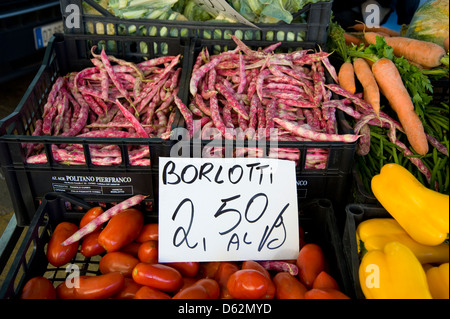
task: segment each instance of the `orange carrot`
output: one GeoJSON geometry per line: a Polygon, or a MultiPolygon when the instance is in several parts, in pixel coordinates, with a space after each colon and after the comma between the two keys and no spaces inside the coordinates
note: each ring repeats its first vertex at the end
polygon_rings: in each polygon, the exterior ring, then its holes
{"type": "Polygon", "coordinates": [[[413,61],[409,60],[408,61],[409,63],[414,66],[420,69],[420,70],[429,69],[431,68],[426,68],[423,66],[413,61]]]}
{"type": "Polygon", "coordinates": [[[338,75],[339,84],[340,86],[353,94],[356,92],[355,77],[355,75],[353,65],[351,62],[346,62],[340,67],[338,75]]]}
{"type": "Polygon", "coordinates": [[[360,23],[350,27],[348,27],[357,31],[364,32],[378,32],[386,34],[392,37],[396,37],[400,36],[400,33],[396,31],[383,26],[377,27],[366,27],[368,26],[362,23],[360,23]]]}
{"type": "Polygon", "coordinates": [[[447,37],[444,42],[444,48],[446,52],[449,52],[449,37],[447,37]]]}
{"type": "MultiPolygon", "coordinates": [[[[446,54],[445,49],[435,43],[402,37],[385,37],[386,43],[393,48],[395,55],[399,57],[403,56],[405,58],[426,67],[433,68],[442,64],[441,60],[446,54]]],[[[366,41],[371,44],[376,44],[377,33],[367,32],[365,36],[366,41]]]]}
{"type": "Polygon", "coordinates": [[[355,73],[358,79],[363,87],[364,91],[364,100],[371,104],[378,117],[380,108],[380,93],[379,88],[371,69],[368,63],[364,59],[360,58],[356,58],[353,63],[354,67],[355,73]]]}
{"type": "Polygon", "coordinates": [[[381,58],[373,64],[372,71],[381,90],[389,102],[393,110],[396,112],[406,134],[409,142],[413,148],[418,154],[423,155],[428,154],[428,143],[422,122],[414,110],[414,106],[410,96],[402,81],[400,74],[394,63],[390,60],[385,58],[381,58]]]}
{"type": "Polygon", "coordinates": [[[390,37],[392,36],[388,34],[383,32],[377,31],[378,32],[374,32],[383,37],[390,37]]]}
{"type": "Polygon", "coordinates": [[[372,61],[374,60],[364,58],[364,59],[366,62],[370,67],[371,69],[375,61],[372,61]]]}
{"type": "Polygon", "coordinates": [[[353,44],[357,46],[364,42],[359,38],[353,35],[348,33],[344,33],[344,35],[345,41],[347,45],[351,45],[353,44]]]}

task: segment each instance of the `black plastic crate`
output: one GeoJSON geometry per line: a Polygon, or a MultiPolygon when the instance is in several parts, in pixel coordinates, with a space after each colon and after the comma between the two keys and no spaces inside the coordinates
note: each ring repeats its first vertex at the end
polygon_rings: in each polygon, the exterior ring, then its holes
{"type": "MultiPolygon", "coordinates": [[[[72,193],[82,196],[87,200],[102,201],[116,201],[140,193],[149,195],[147,201],[156,207],[157,196],[157,179],[159,156],[169,156],[173,141],[156,138],[91,138],[51,136],[32,136],[35,126],[36,120],[42,117],[43,107],[50,91],[57,78],[74,71],[79,71],[92,65],[90,61],[90,50],[92,45],[104,43],[107,54],[138,63],[145,58],[182,54],[183,58],[180,63],[183,70],[188,70],[189,42],[176,38],[164,38],[74,35],[58,35],[50,42],[43,64],[14,112],[0,122],[0,135],[1,165],[11,197],[16,217],[19,225],[28,225],[40,202],[46,193],[57,191],[72,193]],[[53,156],[51,148],[53,144],[81,144],[86,161],[85,165],[67,165],[57,162],[53,156]],[[94,165],[91,160],[90,147],[98,144],[119,146],[122,157],[120,164],[112,166],[94,165]],[[22,145],[24,143],[42,143],[48,160],[46,164],[27,164],[26,159],[26,152],[22,145]],[[143,146],[147,147],[150,154],[150,166],[132,166],[129,160],[128,146],[143,146]]],[[[179,96],[185,103],[187,97],[180,88],[179,96]]],[[[183,83],[183,73],[179,83],[183,83]]]]}
{"type": "MultiPolygon", "coordinates": [[[[356,165],[353,170],[353,174],[352,197],[352,203],[368,205],[381,206],[381,205],[378,200],[373,194],[369,192],[363,182],[360,174],[356,168],[356,165]]],[[[358,156],[360,155],[355,155],[358,156]]]]}
{"type": "MultiPolygon", "coordinates": [[[[299,155],[296,161],[296,173],[298,196],[299,200],[305,200],[317,198],[326,198],[331,199],[334,205],[344,209],[348,202],[348,194],[352,184],[352,173],[354,165],[354,158],[357,142],[352,143],[336,142],[318,142],[314,141],[296,142],[280,141],[274,145],[269,140],[262,145],[263,153],[257,156],[270,157],[270,149],[275,148],[297,150],[299,155]],[[318,150],[325,152],[328,156],[325,167],[313,168],[307,165],[308,151],[318,150]]],[[[183,140],[182,131],[178,134],[176,130],[172,138],[179,139],[177,147],[188,151],[186,155],[181,151],[181,156],[194,157],[205,156],[200,154],[204,154],[209,147],[225,147],[225,157],[235,157],[233,151],[240,147],[255,147],[252,140],[252,144],[247,140],[238,142],[227,140],[207,140],[196,138],[187,141],[183,140]]],[[[236,45],[233,40],[216,40],[194,39],[193,53],[191,58],[193,66],[202,49],[206,47],[211,55],[234,49],[236,45]]],[[[302,49],[318,49],[317,43],[307,42],[284,42],[277,48],[277,52],[290,52],[302,49]]],[[[342,112],[337,109],[336,113],[337,129],[338,134],[353,134],[353,130],[342,112]]],[[[246,45],[253,49],[264,48],[275,43],[268,41],[244,41],[246,45]]],[[[178,127],[185,127],[185,120],[181,115],[178,127]]],[[[192,73],[192,67],[187,72],[187,80],[189,81],[192,73]]],[[[331,77],[327,73],[328,83],[332,83],[331,77]]],[[[189,88],[189,82],[185,85],[189,88]]],[[[255,144],[259,147],[262,144],[255,144]]]]}
{"type": "Polygon", "coordinates": [[[34,28],[56,22],[61,22],[62,29],[62,19],[59,1],[49,0],[39,0],[37,1],[4,1],[0,3],[0,37],[2,45],[8,48],[0,51],[0,84],[9,80],[28,73],[37,71],[41,63],[45,52],[45,48],[36,48],[34,34],[34,28]]]}
{"type": "MultiPolygon", "coordinates": [[[[0,273],[4,274],[4,281],[0,290],[0,299],[13,298],[20,292],[27,280],[35,276],[42,275],[51,280],[56,285],[64,281],[69,273],[66,270],[66,265],[59,267],[55,267],[48,263],[46,255],[46,246],[54,229],[59,222],[66,221],[72,222],[78,225],[83,215],[89,208],[102,205],[105,211],[112,204],[86,202],[82,198],[62,193],[49,193],[44,196],[41,204],[38,208],[29,226],[25,230],[22,240],[10,241],[6,241],[11,247],[7,247],[11,253],[15,247],[16,251],[9,269],[4,268],[4,265],[0,265],[0,273]]],[[[71,263],[79,267],[80,275],[91,275],[100,274],[98,268],[100,256],[96,256],[89,258],[85,257],[78,251],[71,263]]],[[[147,223],[156,222],[155,216],[151,213],[146,212],[145,201],[135,208],[137,208],[144,212],[144,216],[147,223]]]]}
{"type": "Polygon", "coordinates": [[[357,299],[366,299],[362,291],[359,279],[359,272],[360,258],[358,252],[358,244],[356,238],[356,229],[360,223],[366,220],[377,218],[393,218],[383,207],[370,205],[358,204],[349,204],[346,208],[346,221],[342,240],[344,254],[349,270],[351,276],[351,280],[355,294],[357,299]]]}
{"type": "MultiPolygon", "coordinates": [[[[86,209],[93,206],[76,197],[53,193],[45,196],[21,242],[11,242],[11,245],[17,245],[17,252],[9,269],[0,269],[0,273],[5,272],[5,279],[3,284],[0,288],[0,299],[13,299],[18,297],[25,283],[34,276],[44,276],[54,283],[55,287],[67,278],[66,265],[58,268],[51,266],[48,262],[46,256],[46,245],[50,238],[53,229],[60,221],[69,221],[78,223],[86,209]]],[[[322,248],[327,262],[327,270],[337,281],[342,292],[353,298],[348,270],[343,253],[339,234],[336,227],[336,221],[333,207],[331,202],[325,199],[316,199],[300,205],[299,223],[305,232],[305,241],[316,243],[322,248]]],[[[101,256],[86,258],[79,252],[72,262],[80,268],[80,275],[94,275],[99,273],[98,264],[101,256]]],[[[146,215],[146,222],[157,222],[154,216],[146,215]]]]}
{"type": "Polygon", "coordinates": [[[442,78],[437,80],[433,79],[431,79],[431,83],[433,86],[433,102],[436,103],[444,103],[449,104],[450,102],[450,92],[449,79],[448,77],[446,78],[442,78]]]}
{"type": "Polygon", "coordinates": [[[76,4],[81,11],[81,19],[79,28],[69,26],[65,24],[65,33],[99,34],[105,32],[114,35],[140,35],[186,37],[196,37],[208,39],[228,39],[232,33],[246,40],[293,41],[310,41],[325,44],[327,40],[328,28],[331,17],[332,0],[328,1],[308,4],[293,16],[305,16],[306,23],[294,23],[288,24],[284,22],[273,24],[256,24],[257,28],[241,24],[214,22],[160,20],[135,19],[131,20],[118,18],[93,0],[61,0],[61,9],[64,21],[72,19],[70,10],[66,12],[67,5],[76,4]],[[82,6],[83,2],[94,9],[95,15],[89,12],[82,6]]]}

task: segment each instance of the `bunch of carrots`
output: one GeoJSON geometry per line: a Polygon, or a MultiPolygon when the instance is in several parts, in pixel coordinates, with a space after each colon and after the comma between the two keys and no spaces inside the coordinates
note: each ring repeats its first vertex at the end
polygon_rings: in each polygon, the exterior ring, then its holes
{"type": "Polygon", "coordinates": [[[405,38],[386,28],[382,28],[366,31],[364,35],[365,43],[351,37],[339,26],[333,25],[331,35],[333,47],[344,61],[338,72],[339,86],[344,90],[347,101],[339,108],[355,119],[355,133],[363,135],[359,141],[358,154],[362,156],[368,155],[371,150],[371,140],[379,129],[387,130],[387,140],[395,161],[398,161],[397,152],[409,160],[425,178],[424,182],[437,189],[448,189],[448,178],[436,178],[436,170],[425,160],[430,156],[437,157],[440,153],[445,159],[437,165],[442,169],[448,161],[448,125],[444,125],[442,137],[431,133],[425,122],[428,110],[426,103],[422,103],[423,111],[423,116],[419,116],[414,102],[412,93],[396,63],[398,58],[411,70],[418,70],[416,74],[423,76],[429,81],[421,71],[423,69],[430,69],[444,66],[448,68],[448,55],[443,47],[433,43],[405,38]],[[393,50],[393,59],[378,55],[364,48],[371,48],[376,46],[382,47],[386,50],[393,50]],[[408,139],[406,144],[399,137],[404,135],[408,139]],[[389,107],[383,107],[384,98],[389,103],[389,107]],[[362,93],[357,92],[358,87],[362,87],[362,93]]]}

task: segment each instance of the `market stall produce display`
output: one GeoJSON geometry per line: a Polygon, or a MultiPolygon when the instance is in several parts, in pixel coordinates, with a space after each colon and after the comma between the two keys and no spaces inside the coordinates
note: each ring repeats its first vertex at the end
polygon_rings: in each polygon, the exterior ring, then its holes
{"type": "Polygon", "coordinates": [[[18,251],[5,272],[6,257],[0,255],[0,273],[6,276],[0,288],[0,298],[23,299],[342,299],[449,299],[449,105],[448,1],[427,0],[416,12],[410,25],[398,32],[382,26],[373,27],[359,22],[346,30],[333,21],[330,0],[224,1],[243,17],[207,9],[207,4],[192,0],[61,0],[62,9],[71,4],[82,10],[76,21],[71,10],[62,10],[64,32],[51,39],[43,65],[19,105],[10,116],[0,121],[1,164],[16,208],[19,227],[28,226],[20,240],[15,229],[13,236],[19,242],[0,241],[0,252],[18,251]],[[299,248],[293,260],[252,260],[239,257],[232,261],[211,261],[159,262],[162,225],[158,223],[159,158],[176,155],[183,157],[215,157],[225,160],[241,157],[264,157],[294,161],[299,213],[299,248]]]}

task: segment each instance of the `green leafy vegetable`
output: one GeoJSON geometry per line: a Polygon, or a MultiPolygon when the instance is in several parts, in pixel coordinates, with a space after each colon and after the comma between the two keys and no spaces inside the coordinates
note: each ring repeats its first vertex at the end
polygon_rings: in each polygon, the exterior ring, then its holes
{"type": "Polygon", "coordinates": [[[316,3],[322,1],[329,1],[327,0],[244,0],[240,1],[233,0],[227,1],[237,11],[248,20],[254,23],[277,23],[281,21],[290,24],[294,18],[294,14],[310,3],[316,3]]]}
{"type": "Polygon", "coordinates": [[[182,11],[187,20],[194,21],[205,21],[215,18],[205,10],[199,6],[196,2],[192,0],[189,0],[185,2],[185,6],[183,11],[182,11]]]}
{"type": "Polygon", "coordinates": [[[445,40],[449,35],[449,0],[426,0],[416,11],[407,29],[406,34],[407,37],[431,42],[443,46],[445,40]]]}
{"type": "MultiPolygon", "coordinates": [[[[235,22],[221,15],[217,16],[213,16],[199,5],[193,0],[109,0],[107,7],[112,13],[118,17],[126,19],[167,19],[167,13],[179,12],[178,20],[202,21],[235,22]]],[[[251,22],[256,23],[277,23],[279,22],[292,23],[296,13],[310,3],[327,2],[331,0],[232,0],[226,0],[230,5],[245,18],[251,22]]],[[[107,0],[100,0],[102,6],[106,6],[107,0]]]]}
{"type": "Polygon", "coordinates": [[[336,22],[332,20],[330,23],[329,28],[328,46],[330,50],[336,52],[343,60],[344,61],[348,61],[349,58],[348,53],[349,48],[347,46],[344,35],[345,35],[345,30],[336,22]]]}
{"type": "Polygon", "coordinates": [[[171,9],[174,4],[178,2],[178,0],[109,0],[109,9],[113,10],[114,14],[118,17],[126,19],[167,19],[170,15],[172,11],[171,9]]]}
{"type": "Polygon", "coordinates": [[[293,19],[293,15],[292,14],[298,11],[300,3],[297,1],[274,0],[266,6],[264,8],[261,12],[261,16],[264,17],[261,22],[265,22],[268,18],[269,20],[274,18],[283,21],[287,23],[291,23],[293,19]]]}

